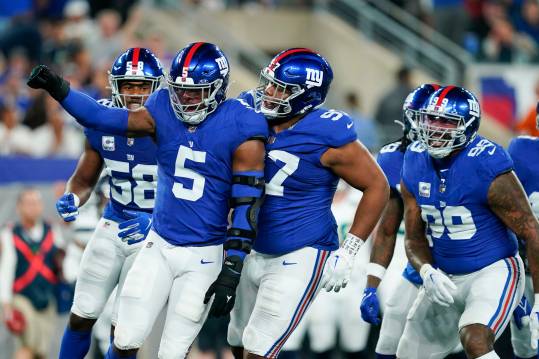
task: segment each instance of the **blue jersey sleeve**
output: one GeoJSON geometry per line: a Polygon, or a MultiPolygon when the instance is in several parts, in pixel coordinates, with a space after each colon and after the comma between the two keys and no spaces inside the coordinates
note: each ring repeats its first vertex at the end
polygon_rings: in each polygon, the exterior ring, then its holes
{"type": "Polygon", "coordinates": [[[128,127],[128,113],[127,109],[110,107],[102,104],[85,94],[71,88],[68,94],[60,103],[65,110],[77,120],[82,126],[96,129],[118,135],[126,135],[128,127]]]}
{"type": "Polygon", "coordinates": [[[398,191],[397,187],[400,183],[403,158],[404,154],[400,149],[400,142],[396,142],[387,145],[382,148],[377,158],[377,162],[381,168],[385,175],[388,180],[389,185],[392,190],[396,190],[398,191]]]}
{"type": "Polygon", "coordinates": [[[357,135],[355,125],[353,119],[343,112],[333,110],[329,110],[320,116],[327,120],[326,125],[323,130],[326,138],[326,144],[330,147],[336,148],[341,147],[349,143],[357,140],[357,135]]]}
{"type": "Polygon", "coordinates": [[[254,90],[250,90],[252,91],[245,91],[239,94],[237,98],[238,101],[243,102],[249,106],[253,108],[255,107],[255,99],[254,90]]]}
{"type": "Polygon", "coordinates": [[[514,163],[514,170],[516,174],[523,183],[528,176],[529,160],[530,162],[529,155],[530,153],[528,145],[530,141],[536,140],[536,137],[520,136],[519,137],[512,139],[510,143],[507,151],[511,157],[514,163]]]}
{"type": "Polygon", "coordinates": [[[261,113],[257,112],[251,107],[239,100],[237,100],[238,106],[234,106],[234,115],[238,122],[238,128],[240,132],[240,135],[244,142],[250,139],[260,139],[265,141],[269,135],[269,129],[268,124],[265,118],[261,113]]]}
{"type": "Polygon", "coordinates": [[[469,157],[476,157],[479,163],[477,175],[481,180],[484,185],[483,188],[483,193],[480,194],[485,201],[487,200],[488,191],[493,180],[500,175],[510,171],[514,168],[513,161],[508,152],[501,146],[487,140],[483,140],[478,143],[476,147],[467,152],[469,157]]]}
{"type": "Polygon", "coordinates": [[[415,162],[414,161],[414,154],[411,150],[407,150],[404,155],[401,174],[402,181],[407,190],[417,198],[417,194],[415,190],[415,186],[413,185],[414,181],[413,177],[415,172],[414,167],[415,162]]]}

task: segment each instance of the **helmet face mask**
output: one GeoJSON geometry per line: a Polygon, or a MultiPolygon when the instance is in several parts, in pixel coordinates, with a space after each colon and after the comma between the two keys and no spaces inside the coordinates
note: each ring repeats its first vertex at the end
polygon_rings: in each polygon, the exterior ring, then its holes
{"type": "Polygon", "coordinates": [[[213,83],[197,85],[178,82],[172,82],[169,77],[168,83],[169,89],[170,100],[176,115],[180,117],[185,122],[191,124],[198,124],[204,120],[208,114],[214,111],[218,104],[216,96],[223,83],[222,79],[216,79],[213,83]]]}
{"type": "Polygon", "coordinates": [[[444,158],[465,147],[475,139],[480,123],[480,108],[479,103],[473,94],[463,88],[451,86],[448,86],[437,91],[430,96],[423,108],[419,111],[420,115],[417,124],[417,132],[419,139],[426,148],[430,156],[434,158],[444,158]]]}
{"type": "Polygon", "coordinates": [[[418,134],[419,138],[426,146],[430,155],[435,158],[442,158],[447,156],[456,150],[462,147],[467,143],[466,138],[466,125],[463,117],[459,116],[442,115],[438,113],[421,112],[418,124],[418,134]]]}
{"type": "Polygon", "coordinates": [[[292,107],[290,101],[304,92],[299,85],[285,83],[276,79],[268,68],[264,68],[261,72],[258,86],[255,91],[260,105],[260,111],[266,118],[284,118],[288,117],[292,111],[292,107]]]}
{"type": "Polygon", "coordinates": [[[258,86],[255,92],[255,101],[257,109],[263,114],[270,123],[277,124],[316,109],[323,105],[333,78],[333,72],[328,62],[321,55],[307,48],[292,48],[281,52],[274,57],[268,65],[261,72],[258,86]]]}
{"type": "Polygon", "coordinates": [[[164,77],[162,67],[158,59],[150,50],[142,48],[131,48],[119,56],[114,63],[109,73],[109,84],[111,89],[113,102],[118,106],[126,108],[133,109],[143,106],[148,97],[161,86],[161,82],[164,77]]]}
{"type": "Polygon", "coordinates": [[[215,45],[208,43],[199,42],[190,44],[176,54],[172,62],[167,81],[170,103],[177,118],[183,122],[193,125],[199,124],[206,119],[208,115],[215,111],[220,103],[226,99],[226,92],[228,87],[229,67],[225,54],[215,45]]]}

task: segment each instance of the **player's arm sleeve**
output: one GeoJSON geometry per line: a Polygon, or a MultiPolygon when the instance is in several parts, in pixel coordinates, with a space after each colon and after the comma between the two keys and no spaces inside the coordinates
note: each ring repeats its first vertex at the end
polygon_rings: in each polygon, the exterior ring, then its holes
{"type": "Polygon", "coordinates": [[[353,119],[347,115],[343,113],[342,117],[336,120],[328,119],[327,118],[326,127],[323,131],[326,137],[326,144],[330,147],[336,148],[341,147],[349,143],[358,140],[355,125],[353,119]]]}
{"type": "Polygon", "coordinates": [[[128,127],[128,109],[109,107],[101,104],[89,96],[81,92],[71,88],[67,96],[60,103],[68,113],[74,117],[82,126],[99,130],[119,135],[126,135],[128,127]]]}
{"type": "Polygon", "coordinates": [[[231,208],[233,209],[231,226],[227,232],[227,239],[223,247],[227,252],[227,256],[238,255],[242,260],[250,252],[257,233],[258,213],[263,200],[265,183],[263,171],[245,171],[241,172],[234,172],[231,196],[231,208]]]}
{"type": "Polygon", "coordinates": [[[238,123],[239,125],[239,131],[241,132],[241,136],[240,140],[242,143],[245,141],[254,139],[259,140],[266,142],[269,135],[269,127],[267,122],[264,116],[253,109],[246,106],[240,109],[239,115],[241,118],[238,123]]]}
{"type": "Polygon", "coordinates": [[[484,151],[480,154],[480,160],[481,166],[478,167],[479,171],[478,176],[483,178],[483,182],[485,185],[481,194],[482,198],[487,201],[488,194],[490,186],[494,179],[503,174],[510,172],[514,169],[514,163],[508,152],[499,145],[495,145],[496,149],[492,155],[489,154],[488,149],[484,151]]]}
{"type": "Polygon", "coordinates": [[[417,195],[416,190],[417,185],[414,185],[412,178],[413,172],[412,166],[414,159],[410,152],[407,151],[404,157],[402,167],[400,174],[402,182],[406,187],[409,193],[417,199],[417,195]]]}
{"type": "Polygon", "coordinates": [[[401,170],[401,166],[397,166],[397,164],[391,161],[390,155],[379,154],[377,158],[377,163],[381,168],[388,181],[390,189],[390,198],[396,198],[396,197],[400,198],[400,194],[398,188],[396,187],[400,185],[401,170]]]}
{"type": "Polygon", "coordinates": [[[0,303],[11,303],[13,294],[12,290],[15,277],[16,265],[16,251],[13,242],[10,230],[4,229],[0,234],[0,284],[0,303]]]}

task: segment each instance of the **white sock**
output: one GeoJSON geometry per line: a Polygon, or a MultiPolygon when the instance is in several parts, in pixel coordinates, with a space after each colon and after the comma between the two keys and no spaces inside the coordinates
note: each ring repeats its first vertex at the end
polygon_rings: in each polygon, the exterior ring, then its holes
{"type": "Polygon", "coordinates": [[[477,359],[500,359],[500,357],[496,354],[494,350],[490,352],[481,356],[476,358],[477,359]]]}

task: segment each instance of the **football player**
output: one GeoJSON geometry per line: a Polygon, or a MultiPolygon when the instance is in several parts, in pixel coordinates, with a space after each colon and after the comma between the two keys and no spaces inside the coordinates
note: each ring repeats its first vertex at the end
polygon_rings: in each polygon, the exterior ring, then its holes
{"type": "Polygon", "coordinates": [[[318,53],[306,48],[294,48],[280,52],[261,72],[260,83],[255,92],[245,93],[242,97],[264,114],[270,126],[265,172],[266,183],[266,198],[260,212],[260,221],[253,253],[247,257],[238,292],[238,302],[231,314],[228,336],[235,358],[242,358],[245,349],[249,358],[276,358],[287,339],[297,326],[320,289],[339,291],[348,282],[356,253],[375,225],[387,201],[389,191],[386,179],[370,153],[357,141],[352,119],[344,112],[322,108],[334,74],[328,62],[318,53]],[[364,193],[356,211],[353,223],[340,248],[335,221],[331,211],[331,205],[339,177],[364,193]]]}
{"type": "Polygon", "coordinates": [[[526,242],[533,281],[539,283],[539,223],[533,214],[526,196],[513,170],[513,163],[507,152],[500,146],[477,134],[481,117],[480,104],[472,93],[461,87],[446,86],[433,93],[420,113],[417,126],[420,145],[413,143],[406,152],[404,158],[401,184],[406,232],[405,245],[409,261],[420,274],[423,284],[409,313],[403,335],[398,346],[397,357],[403,359],[423,357],[444,358],[460,341],[468,358],[499,359],[492,346],[508,324],[524,290],[524,266],[518,254],[515,234],[526,242]]]}
{"type": "MultiPolygon", "coordinates": [[[[73,174],[67,183],[66,192],[58,201],[56,205],[58,212],[66,222],[75,221],[79,212],[78,208],[87,203],[104,167],[109,179],[110,191],[110,199],[92,237],[86,246],[80,265],[69,322],[65,330],[61,345],[60,359],[83,359],[88,352],[90,345],[92,327],[103,310],[111,293],[116,286],[122,287],[127,273],[150,227],[157,180],[156,147],[150,136],[134,138],[115,134],[105,130],[95,129],[85,129],[86,140],[85,149],[73,174]]],[[[150,94],[158,89],[163,78],[163,70],[160,62],[150,50],[143,48],[131,48],[120,55],[113,64],[108,77],[112,91],[112,100],[102,99],[100,103],[111,108],[135,110],[142,107],[150,94]]],[[[118,300],[117,296],[112,318],[112,327],[116,322],[118,300]]]]}
{"type": "MultiPolygon", "coordinates": [[[[377,161],[387,178],[390,186],[390,199],[374,235],[370,262],[367,266],[367,282],[360,308],[362,318],[369,323],[376,325],[380,324],[380,305],[377,295],[377,289],[392,259],[398,231],[403,218],[403,204],[400,192],[401,169],[406,148],[416,139],[415,126],[418,111],[432,93],[441,87],[436,84],[423,84],[408,95],[404,103],[402,121],[398,121],[403,127],[403,137],[399,140],[384,146],[377,157],[377,161]]],[[[377,358],[395,358],[398,343],[404,329],[407,313],[416,297],[422,282],[418,272],[408,263],[399,282],[395,286],[391,297],[387,300],[381,329],[376,348],[377,358]]]]}
{"type": "MultiPolygon", "coordinates": [[[[348,285],[340,293],[322,291],[316,298],[303,319],[284,345],[280,355],[299,351],[306,333],[309,337],[310,348],[315,358],[324,359],[331,357],[333,350],[338,346],[342,351],[345,358],[360,358],[364,356],[370,329],[370,325],[361,319],[360,315],[350,315],[357,312],[357,293],[363,289],[366,281],[365,266],[368,261],[369,249],[364,246],[357,255],[348,285]]],[[[336,221],[339,240],[343,241],[351,226],[358,203],[361,197],[361,192],[353,189],[343,181],[339,181],[332,204],[331,209],[336,221]]]]}
{"type": "MultiPolygon", "coordinates": [[[[511,141],[508,148],[508,151],[512,158],[514,163],[514,170],[522,184],[532,208],[535,216],[539,218],[539,167],[533,159],[539,149],[539,138],[530,136],[519,136],[511,141]]],[[[528,316],[535,301],[532,283],[527,263],[525,262],[526,273],[525,286],[525,295],[515,313],[514,319],[511,323],[511,340],[516,359],[533,358],[537,357],[537,350],[532,347],[529,329],[526,322],[522,322],[522,317],[528,316]]],[[[525,252],[525,248],[521,245],[522,252],[525,252]]]]}
{"type": "Polygon", "coordinates": [[[233,305],[244,257],[250,250],[252,241],[256,234],[257,217],[264,186],[264,144],[269,130],[264,117],[240,101],[226,98],[229,78],[229,63],[224,53],[215,45],[197,41],[180,50],[173,59],[167,78],[167,87],[152,94],[142,108],[133,111],[102,106],[83,94],[71,89],[66,81],[43,66],[35,67],[28,82],[31,87],[44,88],[68,110],[82,125],[121,134],[153,136],[157,146],[158,183],[153,214],[152,228],[127,277],[120,296],[120,304],[113,348],[109,349],[107,358],[133,358],[151,329],[157,315],[168,302],[165,326],[159,349],[159,358],[184,358],[209,312],[216,316],[228,314],[233,305]],[[229,207],[234,209],[231,227],[227,230],[229,207]],[[223,261],[223,242],[227,253],[223,261]]]}

